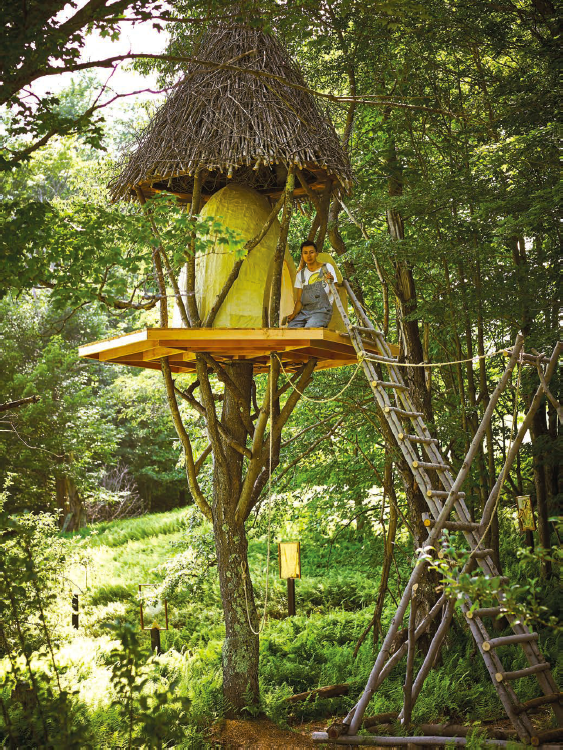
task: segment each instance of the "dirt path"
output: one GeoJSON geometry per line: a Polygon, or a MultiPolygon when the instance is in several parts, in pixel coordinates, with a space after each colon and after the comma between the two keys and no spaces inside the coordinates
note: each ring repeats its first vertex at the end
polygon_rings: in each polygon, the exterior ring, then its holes
{"type": "Polygon", "coordinates": [[[237,720],[221,720],[212,727],[211,742],[215,747],[231,750],[238,750],[238,748],[251,748],[255,750],[264,750],[288,748],[296,749],[303,748],[313,748],[314,744],[309,733],[303,734],[294,731],[282,729],[266,718],[249,721],[237,720]]]}

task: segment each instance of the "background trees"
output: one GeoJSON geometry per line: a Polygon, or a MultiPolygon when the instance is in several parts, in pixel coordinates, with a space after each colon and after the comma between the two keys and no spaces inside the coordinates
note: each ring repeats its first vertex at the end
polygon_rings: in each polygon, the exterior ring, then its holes
{"type": "MultiPolygon", "coordinates": [[[[333,204],[328,241],[367,305],[384,322],[408,362],[453,362],[435,369],[413,369],[411,380],[453,466],[459,466],[499,372],[496,359],[458,362],[508,346],[519,327],[527,335],[527,350],[551,348],[557,336],[559,231],[556,214],[555,79],[555,10],[546,0],[495,7],[480,0],[460,4],[442,0],[421,4],[395,0],[384,3],[312,1],[298,4],[264,3],[251,14],[280,35],[304,69],[312,89],[341,98],[328,104],[353,161],[356,179],[353,195],[333,204]]],[[[20,166],[4,173],[1,186],[2,288],[18,293],[31,288],[49,290],[18,301],[4,297],[3,401],[38,390],[43,401],[18,413],[14,425],[33,449],[26,447],[11,429],[2,435],[2,469],[18,474],[11,510],[55,506],[57,477],[71,477],[82,496],[93,493],[106,464],[124,463],[132,473],[142,496],[156,509],[184,502],[171,426],[162,409],[163,389],[145,374],[137,377],[77,363],[70,352],[79,342],[139,327],[155,309],[156,285],[150,269],[151,232],[130,206],[108,206],[97,148],[112,138],[78,85],[74,93],[43,98],[37,105],[17,104],[14,99],[34,76],[55,72],[47,58],[56,54],[63,68],[77,67],[77,53],[89,21],[113,34],[123,4],[86,4],[69,34],[53,20],[54,6],[35,7],[23,21],[18,7],[6,6],[9,48],[4,166],[20,166]],[[112,318],[85,306],[110,307],[112,318]],[[39,60],[30,40],[42,39],[39,60]],[[84,308],[61,324],[81,304],[84,308]]],[[[374,429],[378,419],[359,380],[329,407],[304,402],[297,408],[273,486],[312,501],[301,513],[320,535],[359,532],[372,544],[373,530],[389,529],[386,542],[404,530],[416,532],[417,505],[400,480],[400,465],[374,429]]],[[[532,437],[507,483],[501,507],[501,524],[513,530],[514,494],[531,492],[541,521],[535,540],[547,548],[555,532],[551,518],[560,494],[559,426],[553,408],[546,403],[536,417],[532,437]]],[[[173,83],[184,57],[195,53],[202,26],[197,19],[224,13],[227,3],[173,5],[171,48],[158,65],[164,83],[173,83]]],[[[469,481],[468,500],[477,518],[507,444],[515,391],[506,394],[469,481]]],[[[156,206],[157,221],[175,250],[181,250],[187,227],[171,206],[156,206]]],[[[319,399],[341,390],[349,373],[317,374],[308,396],[319,399]]],[[[311,223],[306,206],[289,244],[295,250],[311,223]]],[[[501,550],[498,530],[492,529],[499,562],[505,566],[519,544],[501,550]]],[[[199,418],[186,404],[184,414],[201,432],[201,449],[206,444],[199,418]]],[[[536,385],[532,373],[522,379],[522,402],[536,385]]],[[[389,542],[386,570],[395,583],[389,542]]],[[[138,65],[147,70],[157,63],[146,61],[138,65]]],[[[286,503],[276,513],[289,513],[286,503]]]]}

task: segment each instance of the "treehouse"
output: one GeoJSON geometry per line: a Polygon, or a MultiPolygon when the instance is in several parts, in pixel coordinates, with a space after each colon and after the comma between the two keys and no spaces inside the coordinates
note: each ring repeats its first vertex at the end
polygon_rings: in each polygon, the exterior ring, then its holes
{"type": "MultiPolygon", "coordinates": [[[[161,304],[161,326],[81,347],[80,356],[121,364],[160,369],[159,359],[166,355],[174,372],[193,372],[197,352],[207,352],[221,361],[253,360],[255,373],[268,369],[270,352],[279,352],[285,368],[294,369],[313,356],[318,359],[318,368],[337,367],[358,361],[336,307],[328,329],[284,329],[280,323],[293,310],[296,267],[286,244],[295,207],[311,219],[308,237],[322,251],[326,240],[330,201],[350,191],[352,180],[350,164],[332,124],[307,89],[303,77],[277,39],[262,31],[234,23],[212,28],[199,45],[201,61],[188,64],[186,74],[148,126],[111,186],[113,200],[138,200],[150,215],[151,198],[162,192],[174,195],[192,217],[208,218],[220,230],[196,243],[192,234],[186,237],[186,263],[182,269],[171,268],[162,245],[155,254],[155,275],[159,280],[161,299],[173,297],[173,304],[161,304]],[[226,235],[239,239],[240,257],[226,249],[226,235]]],[[[321,252],[319,259],[339,269],[333,257],[321,252]]],[[[377,352],[374,343],[366,341],[366,349],[377,352]]],[[[341,300],[346,305],[345,291],[338,289],[341,300]]]]}

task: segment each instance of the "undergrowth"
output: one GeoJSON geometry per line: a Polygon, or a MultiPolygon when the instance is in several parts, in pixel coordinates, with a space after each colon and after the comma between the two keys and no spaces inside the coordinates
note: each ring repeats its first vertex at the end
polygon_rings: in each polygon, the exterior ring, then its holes
{"type": "MultiPolygon", "coordinates": [[[[221,651],[224,632],[213,549],[209,545],[209,526],[191,508],[153,516],[98,525],[96,533],[82,534],[81,565],[88,558],[88,588],[80,596],[80,631],[69,628],[70,610],[59,610],[59,620],[69,618],[56,630],[55,657],[63,691],[68,692],[70,729],[102,748],[128,746],[129,736],[132,746],[205,747],[207,728],[227,710],[222,696],[221,651]],[[139,631],[138,583],[153,583],[169,604],[169,630],[160,633],[165,654],[150,658],[150,635],[139,631]],[[125,707],[134,706],[135,727],[125,707]]],[[[260,640],[260,674],[262,709],[273,719],[281,724],[345,715],[356,701],[371,670],[378,645],[369,634],[354,659],[355,644],[371,618],[377,595],[382,545],[376,536],[359,541],[344,535],[330,548],[304,538],[302,579],[296,582],[298,616],[287,619],[286,583],[277,578],[275,553],[270,561],[270,585],[267,603],[265,598],[266,538],[258,526],[250,540],[249,557],[259,613],[266,607],[267,623],[260,640]],[[293,694],[340,682],[350,685],[347,696],[288,704],[285,699],[293,694]]],[[[413,723],[452,721],[478,725],[503,716],[503,710],[484,667],[458,613],[442,651],[441,660],[428,677],[413,711],[413,723]]],[[[398,667],[376,692],[367,711],[371,714],[401,710],[403,671],[398,667]]],[[[3,679],[0,697],[7,706],[15,686],[8,661],[0,662],[3,679]]],[[[542,635],[542,649],[552,664],[559,647],[555,635],[548,632],[542,635]]],[[[503,658],[507,670],[524,667],[521,649],[507,649],[503,658]]],[[[26,711],[16,710],[12,730],[26,737],[26,711]]],[[[411,566],[409,549],[398,560],[400,576],[406,580],[411,566]]],[[[391,596],[381,616],[384,632],[395,612],[391,596]]],[[[536,696],[534,681],[517,687],[522,700],[536,696]]],[[[43,651],[36,654],[38,674],[48,674],[43,651]]],[[[395,596],[399,595],[397,579],[389,583],[395,596]]]]}

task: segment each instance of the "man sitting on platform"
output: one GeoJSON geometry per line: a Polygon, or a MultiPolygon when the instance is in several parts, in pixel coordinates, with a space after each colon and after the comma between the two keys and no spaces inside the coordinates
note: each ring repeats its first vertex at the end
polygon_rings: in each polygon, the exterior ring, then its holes
{"type": "Polygon", "coordinates": [[[296,299],[293,313],[287,317],[288,328],[310,328],[327,327],[332,316],[333,295],[327,282],[336,280],[336,271],[330,263],[322,264],[317,259],[318,254],[316,244],[312,241],[307,240],[301,244],[301,260],[297,273],[294,286],[296,290],[296,299]]]}

